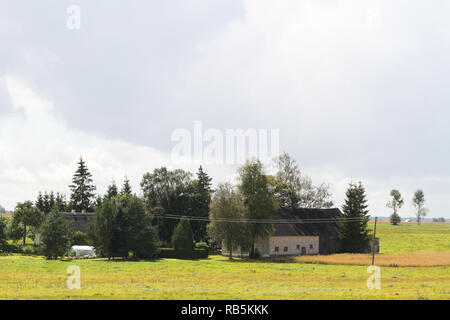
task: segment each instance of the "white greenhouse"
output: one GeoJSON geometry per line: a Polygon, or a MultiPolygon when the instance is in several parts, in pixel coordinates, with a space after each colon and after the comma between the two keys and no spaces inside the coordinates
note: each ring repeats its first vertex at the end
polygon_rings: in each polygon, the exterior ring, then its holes
{"type": "Polygon", "coordinates": [[[96,257],[96,255],[94,247],[90,246],[83,246],[76,245],[72,246],[68,253],[69,256],[82,257],[96,257]]]}

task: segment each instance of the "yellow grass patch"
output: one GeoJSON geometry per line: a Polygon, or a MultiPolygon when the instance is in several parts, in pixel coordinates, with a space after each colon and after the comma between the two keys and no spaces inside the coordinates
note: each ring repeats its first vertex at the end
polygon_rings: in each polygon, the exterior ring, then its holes
{"type": "MultiPolygon", "coordinates": [[[[445,252],[417,252],[397,254],[375,254],[375,265],[380,266],[450,266],[450,251],[445,252]]],[[[370,265],[372,261],[372,257],[371,254],[335,254],[333,255],[327,255],[307,256],[297,257],[293,260],[297,262],[305,262],[327,264],[361,265],[370,265]]]]}

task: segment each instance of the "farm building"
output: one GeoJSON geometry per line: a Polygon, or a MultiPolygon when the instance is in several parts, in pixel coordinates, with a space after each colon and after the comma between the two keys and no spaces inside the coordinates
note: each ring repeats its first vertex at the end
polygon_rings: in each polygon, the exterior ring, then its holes
{"type": "MultiPolygon", "coordinates": [[[[91,220],[95,215],[95,213],[93,212],[87,212],[83,211],[81,212],[77,212],[71,211],[73,212],[68,212],[64,213],[64,216],[67,221],[71,224],[74,231],[80,231],[86,233],[88,232],[88,227],[91,220]]],[[[35,244],[40,244],[42,243],[41,238],[41,234],[36,232],[35,237],[35,241],[34,239],[35,244]]]]}
{"type": "MultiPolygon", "coordinates": [[[[303,255],[330,254],[339,252],[339,240],[337,230],[337,220],[341,213],[340,209],[318,209],[301,208],[297,209],[279,209],[272,214],[272,220],[283,220],[285,223],[274,223],[274,232],[266,239],[260,239],[255,244],[255,248],[263,257],[276,256],[290,256],[303,255]],[[317,222],[319,218],[327,221],[325,222],[317,222]]],[[[248,256],[248,252],[237,250],[233,250],[233,256],[248,256]]],[[[222,247],[222,255],[229,255],[228,250],[222,247]]]]}

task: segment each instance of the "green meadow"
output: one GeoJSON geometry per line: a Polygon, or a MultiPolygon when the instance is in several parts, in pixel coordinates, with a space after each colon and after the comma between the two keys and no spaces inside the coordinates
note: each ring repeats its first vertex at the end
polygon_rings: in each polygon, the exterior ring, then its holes
{"type": "MultiPolygon", "coordinates": [[[[258,260],[235,259],[231,262],[225,257],[214,255],[202,260],[159,259],[152,261],[108,261],[104,259],[82,260],[46,260],[41,256],[0,255],[0,299],[441,299],[450,300],[450,266],[430,267],[381,267],[381,288],[369,290],[366,285],[368,276],[367,266],[318,264],[266,259],[258,260]],[[67,289],[66,284],[67,277],[66,270],[70,265],[77,265],[81,271],[81,289],[67,289]]],[[[381,253],[438,252],[450,251],[450,225],[426,224],[419,226],[411,224],[398,226],[380,223],[377,227],[377,234],[381,239],[381,253]]]]}
{"type": "MultiPolygon", "coordinates": [[[[380,253],[398,253],[421,252],[433,252],[450,251],[450,223],[428,223],[420,225],[420,226],[415,223],[405,223],[395,226],[388,223],[377,223],[377,235],[380,239],[380,253]]],[[[370,230],[373,230],[373,223],[369,223],[370,230]]]]}
{"type": "Polygon", "coordinates": [[[226,257],[212,256],[208,259],[195,261],[188,260],[164,259],[153,261],[118,261],[96,260],[61,261],[48,261],[40,257],[8,256],[0,258],[0,299],[7,299],[450,299],[450,267],[383,267],[381,271],[381,289],[367,289],[366,284],[368,276],[366,266],[304,264],[300,263],[278,263],[267,261],[252,262],[243,260],[228,261],[226,257]],[[81,290],[66,288],[66,268],[74,264],[79,266],[81,271],[81,290]]]}

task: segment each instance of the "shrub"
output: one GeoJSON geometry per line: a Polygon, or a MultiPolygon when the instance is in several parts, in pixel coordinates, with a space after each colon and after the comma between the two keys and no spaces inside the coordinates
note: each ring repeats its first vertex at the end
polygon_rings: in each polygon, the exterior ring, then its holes
{"type": "Polygon", "coordinates": [[[209,249],[209,245],[205,242],[198,242],[195,244],[195,248],[198,249],[209,249]]]}
{"type": "Polygon", "coordinates": [[[393,225],[397,225],[401,222],[401,218],[400,217],[397,213],[393,213],[390,217],[390,223],[393,225]]]}
{"type": "Polygon", "coordinates": [[[163,258],[182,259],[203,259],[208,258],[209,254],[209,250],[205,249],[194,249],[189,257],[184,254],[181,254],[174,249],[172,248],[161,248],[159,254],[159,258],[163,258]]]}
{"type": "Polygon", "coordinates": [[[23,247],[21,253],[25,255],[42,255],[43,251],[43,247],[40,245],[27,245],[23,247]]]}

